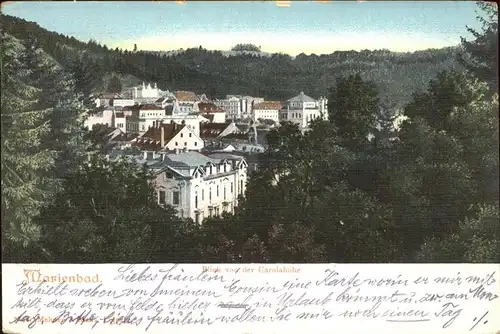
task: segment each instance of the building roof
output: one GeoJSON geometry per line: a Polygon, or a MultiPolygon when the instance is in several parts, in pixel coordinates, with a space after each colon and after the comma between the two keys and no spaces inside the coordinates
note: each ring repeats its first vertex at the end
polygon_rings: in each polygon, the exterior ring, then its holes
{"type": "Polygon", "coordinates": [[[124,106],[122,109],[122,111],[136,111],[140,110],[140,106],[138,105],[133,105],[129,106],[124,106]]]}
{"type": "Polygon", "coordinates": [[[199,103],[198,106],[200,112],[205,113],[223,113],[226,111],[224,110],[213,103],[199,103]]]}
{"type": "Polygon", "coordinates": [[[217,137],[231,124],[225,123],[200,123],[200,136],[203,137],[217,137]]]}
{"type": "Polygon", "coordinates": [[[253,109],[260,110],[279,110],[283,107],[282,106],[281,102],[277,101],[266,101],[262,102],[254,104],[253,109]]]}
{"type": "Polygon", "coordinates": [[[300,92],[300,94],[296,96],[291,98],[288,100],[286,101],[293,102],[313,102],[317,101],[303,93],[305,92],[300,92]]]}
{"type": "Polygon", "coordinates": [[[195,151],[187,151],[183,152],[166,154],[164,159],[163,164],[173,167],[191,167],[204,166],[210,163],[216,164],[220,163],[220,159],[212,158],[195,151]]]}
{"type": "Polygon", "coordinates": [[[178,124],[174,122],[169,123],[157,123],[152,127],[147,130],[143,135],[138,138],[135,144],[139,148],[147,150],[157,150],[161,149],[161,140],[162,128],[163,130],[163,136],[164,144],[166,144],[176,136],[181,130],[185,128],[185,124],[178,124]]]}
{"type": "Polygon", "coordinates": [[[141,110],[163,110],[162,108],[156,105],[152,104],[142,104],[144,105],[140,105],[139,108],[141,110]]]}
{"type": "Polygon", "coordinates": [[[197,95],[193,92],[187,91],[175,91],[175,96],[178,101],[197,101],[199,100],[197,95]]]}
{"type": "Polygon", "coordinates": [[[226,152],[213,152],[215,153],[211,153],[207,154],[210,158],[222,160],[241,160],[245,158],[243,156],[230,153],[226,152]]]}
{"type": "Polygon", "coordinates": [[[116,112],[115,115],[116,118],[123,118],[125,117],[123,112],[116,112]]]}

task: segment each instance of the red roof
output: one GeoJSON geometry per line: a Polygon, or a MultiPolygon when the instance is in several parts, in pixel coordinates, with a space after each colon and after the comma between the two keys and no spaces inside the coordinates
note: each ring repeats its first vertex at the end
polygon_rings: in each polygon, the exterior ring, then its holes
{"type": "Polygon", "coordinates": [[[218,137],[229,125],[230,124],[222,123],[200,123],[200,135],[201,137],[210,138],[218,137]]]}
{"type": "Polygon", "coordinates": [[[224,113],[225,111],[221,108],[217,106],[213,103],[200,103],[199,102],[198,107],[201,113],[224,113]]]}
{"type": "Polygon", "coordinates": [[[185,126],[184,124],[170,123],[160,123],[148,129],[142,136],[137,139],[136,146],[142,149],[151,150],[155,149],[157,150],[161,149],[161,139],[162,129],[163,127],[164,143],[165,145],[176,136],[185,126]]]}
{"type": "Polygon", "coordinates": [[[255,104],[254,103],[253,109],[258,110],[279,110],[283,107],[282,106],[281,102],[277,101],[265,101],[255,104]]]}
{"type": "Polygon", "coordinates": [[[187,91],[175,91],[175,97],[176,97],[178,101],[197,101],[199,100],[197,95],[193,92],[187,91]]]}
{"type": "Polygon", "coordinates": [[[139,105],[134,105],[130,106],[124,106],[122,109],[122,111],[137,111],[141,108],[140,107],[139,105]]]}

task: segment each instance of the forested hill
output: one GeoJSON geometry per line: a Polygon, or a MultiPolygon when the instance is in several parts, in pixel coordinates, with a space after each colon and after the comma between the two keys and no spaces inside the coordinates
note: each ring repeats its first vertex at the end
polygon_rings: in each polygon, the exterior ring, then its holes
{"type": "Polygon", "coordinates": [[[76,58],[81,57],[82,51],[88,50],[85,57],[86,67],[92,66],[95,72],[100,74],[100,80],[96,80],[95,90],[105,89],[105,80],[113,73],[119,74],[125,85],[143,81],[157,82],[160,87],[175,90],[183,89],[206,93],[212,97],[221,97],[227,94],[240,94],[260,96],[270,99],[285,99],[303,91],[314,97],[327,96],[330,88],[334,85],[336,77],[359,72],[365,80],[373,80],[378,86],[382,98],[398,105],[408,102],[413,92],[423,89],[430,80],[443,70],[460,69],[456,59],[459,49],[455,48],[435,49],[410,53],[398,53],[385,50],[368,51],[341,51],[326,55],[309,55],[301,54],[295,57],[279,54],[264,57],[247,54],[228,56],[219,51],[211,51],[200,48],[187,49],[183,52],[169,55],[156,52],[136,52],[109,48],[94,41],[85,42],[41,28],[38,24],[10,16],[2,15],[2,25],[6,32],[23,41],[34,36],[42,48],[64,66],[71,66],[76,58]]]}

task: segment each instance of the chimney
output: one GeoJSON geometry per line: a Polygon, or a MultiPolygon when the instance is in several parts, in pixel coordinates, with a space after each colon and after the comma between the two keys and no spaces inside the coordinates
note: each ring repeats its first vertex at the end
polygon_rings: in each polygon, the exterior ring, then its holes
{"type": "Polygon", "coordinates": [[[161,131],[160,136],[160,140],[161,148],[164,148],[165,144],[165,140],[164,136],[165,138],[164,127],[162,126],[160,127],[161,131]]]}

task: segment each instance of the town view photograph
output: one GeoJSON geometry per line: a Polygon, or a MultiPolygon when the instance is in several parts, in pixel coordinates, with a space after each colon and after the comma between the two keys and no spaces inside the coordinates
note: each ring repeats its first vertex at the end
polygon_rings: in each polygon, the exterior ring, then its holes
{"type": "Polygon", "coordinates": [[[397,263],[500,262],[498,54],[498,7],[495,2],[441,1],[279,1],[49,2],[5,2],[1,8],[1,117],[2,261],[13,263],[397,263]]]}

